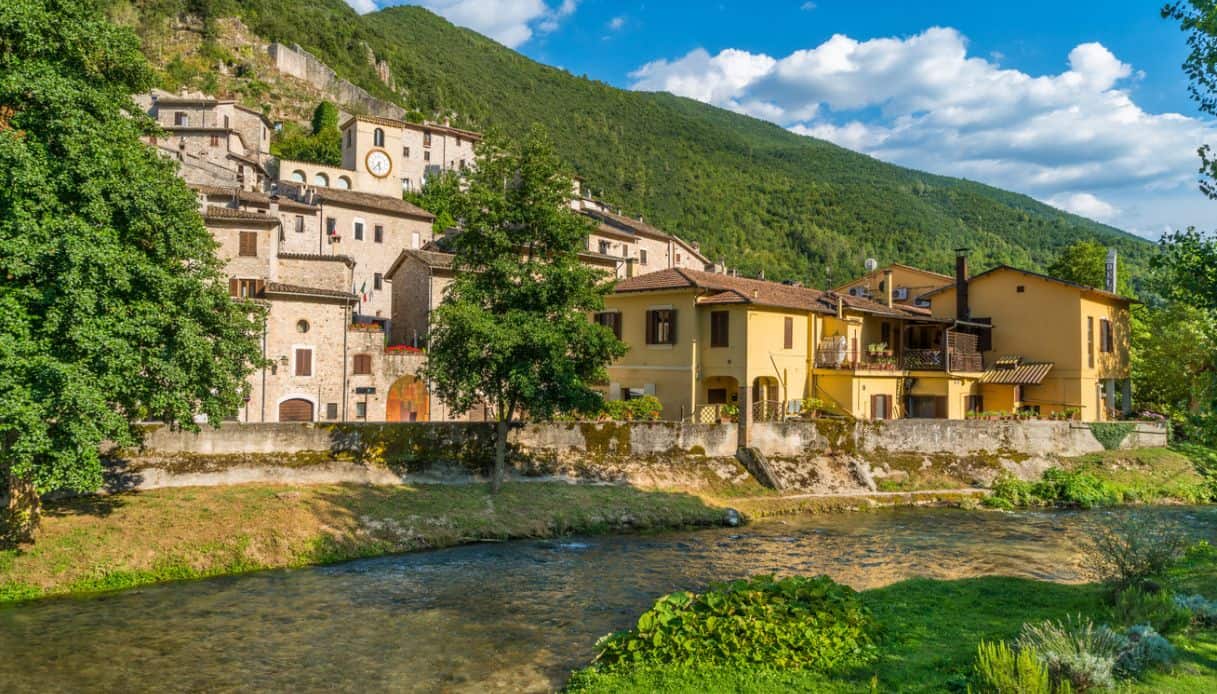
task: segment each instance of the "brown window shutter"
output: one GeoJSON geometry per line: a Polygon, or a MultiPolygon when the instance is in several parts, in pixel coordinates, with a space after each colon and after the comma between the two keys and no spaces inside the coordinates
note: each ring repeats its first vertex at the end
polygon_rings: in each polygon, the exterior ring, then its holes
{"type": "Polygon", "coordinates": [[[231,297],[239,297],[239,280],[236,278],[230,278],[229,283],[229,292],[231,297]]]}
{"type": "Polygon", "coordinates": [[[371,373],[371,356],[366,354],[354,355],[354,366],[353,370],[355,375],[366,375],[371,373]]]}
{"type": "Polygon", "coordinates": [[[676,310],[674,309],[666,311],[668,318],[668,338],[667,343],[672,345],[676,344],[677,339],[676,330],[676,310]]]}
{"type": "Polygon", "coordinates": [[[784,320],[784,349],[792,349],[793,347],[794,321],[792,317],[786,317],[784,320]]]}
{"type": "Polygon", "coordinates": [[[255,280],[255,287],[254,296],[260,297],[263,296],[265,289],[265,281],[261,279],[255,280]]]}
{"type": "Polygon", "coordinates": [[[610,313],[612,330],[616,339],[620,340],[622,335],[622,315],[619,313],[610,313]]]}
{"type": "Polygon", "coordinates": [[[311,376],[311,359],[312,351],[308,349],[296,349],[296,361],[295,376],[311,376]]]}
{"type": "Polygon", "coordinates": [[[251,232],[243,231],[239,233],[239,255],[246,257],[257,257],[257,232],[251,232]]]}

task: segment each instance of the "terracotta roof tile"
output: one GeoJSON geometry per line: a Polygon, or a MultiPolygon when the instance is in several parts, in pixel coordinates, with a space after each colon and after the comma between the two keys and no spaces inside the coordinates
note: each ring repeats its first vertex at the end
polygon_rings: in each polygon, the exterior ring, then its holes
{"type": "Polygon", "coordinates": [[[333,203],[383,211],[433,222],[435,216],[429,212],[398,197],[385,196],[339,189],[318,187],[315,190],[319,199],[324,203],[333,203]]]}
{"type": "Polygon", "coordinates": [[[293,260],[324,261],[342,262],[348,266],[352,266],[356,263],[353,258],[347,255],[338,254],[332,255],[327,255],[307,253],[296,253],[280,252],[277,258],[293,260]]]}
{"type": "Polygon", "coordinates": [[[354,301],[358,298],[352,293],[343,291],[309,287],[272,282],[266,282],[265,289],[266,294],[281,294],[343,299],[354,301]]]}
{"type": "Polygon", "coordinates": [[[275,225],[280,224],[280,220],[276,217],[270,215],[238,209],[218,206],[207,206],[203,216],[207,220],[219,220],[242,221],[264,224],[275,225]]]}
{"type": "Polygon", "coordinates": [[[1007,358],[1000,359],[992,366],[984,372],[980,380],[982,383],[1010,385],[1037,385],[1041,383],[1054,366],[1053,362],[1024,361],[1020,358],[1007,358]]]}
{"type": "MultiPolygon", "coordinates": [[[[969,278],[969,283],[1003,271],[1016,272],[1028,276],[1075,288],[1081,292],[1127,303],[1140,303],[1133,299],[1090,286],[1077,283],[1036,272],[1007,265],[999,265],[969,278]]],[[[922,295],[924,297],[932,296],[955,288],[955,283],[933,290],[922,295]]]]}
{"type": "MultiPolygon", "coordinates": [[[[192,185],[192,189],[209,197],[217,197],[265,206],[269,207],[273,197],[264,193],[226,187],[199,185],[192,185]]],[[[281,209],[299,211],[315,212],[317,207],[287,198],[279,197],[278,201],[281,209]]]]}

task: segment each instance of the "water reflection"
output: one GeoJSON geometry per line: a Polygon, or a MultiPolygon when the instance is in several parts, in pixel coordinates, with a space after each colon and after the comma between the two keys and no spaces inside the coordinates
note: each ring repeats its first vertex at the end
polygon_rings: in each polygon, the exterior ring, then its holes
{"type": "MultiPolygon", "coordinates": [[[[913,576],[951,578],[995,573],[1060,581],[1079,580],[1074,548],[1086,513],[982,513],[946,510],[895,510],[783,520],[734,529],[656,535],[488,544],[304,570],[156,586],[92,598],[53,600],[0,611],[0,691],[171,690],[546,691],[560,685],[570,670],[590,659],[597,637],[626,625],[659,595],[677,589],[699,589],[711,581],[759,573],[825,573],[863,590],[913,576]]],[[[1141,511],[1172,516],[1210,538],[1217,510],[1178,508],[1141,511]]]]}

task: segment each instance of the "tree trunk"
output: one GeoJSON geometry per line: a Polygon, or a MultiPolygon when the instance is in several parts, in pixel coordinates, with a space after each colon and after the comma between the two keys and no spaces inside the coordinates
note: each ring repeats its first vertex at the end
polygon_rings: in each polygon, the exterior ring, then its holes
{"type": "Polygon", "coordinates": [[[7,477],[9,499],[6,507],[0,511],[0,546],[13,546],[24,543],[32,543],[40,520],[40,497],[32,481],[17,476],[9,470],[7,477]]]}
{"type": "Polygon", "coordinates": [[[498,493],[501,489],[505,475],[506,461],[506,442],[508,430],[508,422],[501,419],[496,422],[495,454],[494,467],[491,484],[491,493],[498,493]]]}

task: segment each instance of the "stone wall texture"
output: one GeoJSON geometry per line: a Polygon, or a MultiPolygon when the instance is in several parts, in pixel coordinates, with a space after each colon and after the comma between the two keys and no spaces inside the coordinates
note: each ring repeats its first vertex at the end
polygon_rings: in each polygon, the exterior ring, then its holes
{"type": "Polygon", "coordinates": [[[324,63],[298,45],[288,46],[278,43],[271,43],[267,50],[275,65],[276,69],[283,73],[305,81],[326,92],[348,110],[352,110],[359,113],[400,120],[404,120],[406,116],[405,110],[398,106],[373,96],[363,89],[340,77],[324,63]]]}

